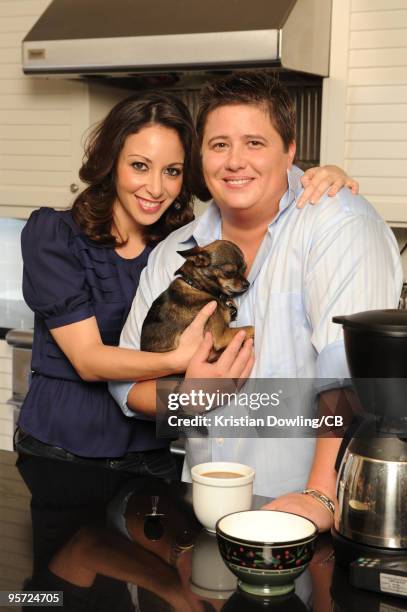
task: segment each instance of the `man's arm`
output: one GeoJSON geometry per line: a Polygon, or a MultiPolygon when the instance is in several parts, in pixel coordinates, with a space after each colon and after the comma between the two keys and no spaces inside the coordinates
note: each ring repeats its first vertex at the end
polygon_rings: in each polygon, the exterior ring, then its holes
{"type": "MultiPolygon", "coordinates": [[[[342,438],[336,436],[334,431],[326,437],[317,438],[313,461],[305,489],[314,489],[329,498],[336,506],[336,477],[335,464],[342,438]]],[[[325,505],[313,497],[299,492],[294,492],[282,496],[264,506],[264,509],[286,511],[306,516],[316,523],[320,531],[326,531],[330,529],[333,523],[333,514],[325,505]]],[[[336,389],[321,394],[319,399],[320,413],[337,412],[338,402],[346,400],[344,391],[336,389]]],[[[347,410],[338,410],[343,413],[347,410]]]]}
{"type": "MultiPolygon", "coordinates": [[[[316,378],[320,385],[320,405],[331,406],[331,412],[335,410],[338,398],[342,398],[345,392],[338,389],[344,377],[349,376],[343,342],[343,334],[341,326],[332,323],[332,317],[367,310],[397,307],[402,281],[402,272],[397,245],[389,229],[362,197],[354,198],[344,190],[337,202],[314,210],[310,213],[316,216],[308,257],[306,263],[304,301],[312,333],[311,341],[317,353],[316,378]],[[324,392],[324,384],[331,389],[336,386],[334,390],[324,392]]],[[[335,463],[341,439],[333,437],[324,437],[317,440],[313,462],[306,488],[315,489],[335,501],[336,491],[336,480],[335,463]]],[[[316,522],[320,530],[328,530],[333,522],[333,515],[321,501],[310,496],[292,492],[275,500],[266,507],[304,514],[316,522]]]]}

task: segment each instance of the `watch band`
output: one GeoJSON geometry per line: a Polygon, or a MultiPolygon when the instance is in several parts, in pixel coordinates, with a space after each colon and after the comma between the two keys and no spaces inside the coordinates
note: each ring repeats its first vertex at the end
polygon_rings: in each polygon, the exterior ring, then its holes
{"type": "Polygon", "coordinates": [[[171,565],[175,565],[178,558],[193,547],[195,543],[196,536],[193,532],[188,529],[184,529],[183,531],[177,534],[174,541],[171,546],[170,553],[170,557],[169,561],[171,565]]]}
{"type": "Polygon", "coordinates": [[[333,515],[335,514],[335,505],[333,501],[327,496],[319,491],[314,489],[307,488],[301,491],[303,495],[309,495],[318,501],[333,515]]]}

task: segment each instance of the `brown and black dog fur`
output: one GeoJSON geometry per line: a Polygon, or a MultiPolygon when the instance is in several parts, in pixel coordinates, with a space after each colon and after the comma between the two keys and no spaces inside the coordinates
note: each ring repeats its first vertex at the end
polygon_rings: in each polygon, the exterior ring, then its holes
{"type": "Polygon", "coordinates": [[[217,308],[206,324],[206,330],[211,332],[213,339],[212,361],[228,345],[236,333],[241,329],[245,329],[247,338],[254,337],[254,330],[252,326],[230,328],[228,324],[236,318],[237,308],[232,296],[244,293],[250,285],[244,276],[246,268],[244,257],[239,247],[230,241],[217,240],[204,247],[195,247],[178,253],[186,259],[185,263],[174,273],[178,276],[169,286],[153,303],[143,323],[140,348],[145,351],[156,352],[165,352],[175,349],[178,345],[180,335],[191,322],[204,305],[213,300],[217,300],[217,308]]]}

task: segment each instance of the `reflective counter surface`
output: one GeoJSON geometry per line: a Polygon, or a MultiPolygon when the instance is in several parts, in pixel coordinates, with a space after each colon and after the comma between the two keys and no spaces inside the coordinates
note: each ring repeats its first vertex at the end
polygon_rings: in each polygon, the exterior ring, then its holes
{"type": "MultiPolygon", "coordinates": [[[[273,611],[356,612],[395,612],[407,609],[407,600],[382,596],[350,587],[346,572],[335,566],[330,535],[320,536],[313,559],[307,571],[297,580],[295,593],[282,598],[258,599],[243,594],[237,588],[236,579],[225,566],[219,554],[215,537],[202,530],[193,515],[191,504],[191,486],[183,484],[169,484],[153,479],[136,479],[131,474],[103,512],[104,519],[85,520],[56,551],[46,566],[36,563],[36,575],[32,576],[33,559],[28,491],[15,466],[16,454],[0,450],[0,591],[63,591],[64,603],[63,610],[94,612],[161,612],[173,610],[177,612],[242,611],[248,612],[269,609],[273,611]]],[[[265,498],[255,497],[253,506],[260,507],[265,498]]],[[[3,606],[0,610],[20,609],[3,606]]],[[[33,609],[46,609],[39,606],[33,609]]]]}

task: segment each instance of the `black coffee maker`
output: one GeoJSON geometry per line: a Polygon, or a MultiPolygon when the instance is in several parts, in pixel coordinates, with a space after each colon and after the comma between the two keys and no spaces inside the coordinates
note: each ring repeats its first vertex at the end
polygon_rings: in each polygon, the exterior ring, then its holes
{"type": "Polygon", "coordinates": [[[333,531],[336,559],[345,566],[359,557],[375,557],[407,555],[407,310],[378,310],[336,317],[332,321],[343,324],[346,354],[354,387],[362,407],[359,425],[345,452],[338,474],[337,491],[339,508],[333,531]]]}

